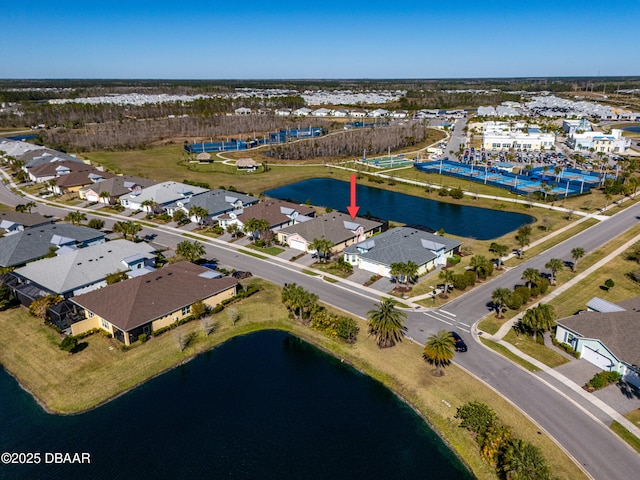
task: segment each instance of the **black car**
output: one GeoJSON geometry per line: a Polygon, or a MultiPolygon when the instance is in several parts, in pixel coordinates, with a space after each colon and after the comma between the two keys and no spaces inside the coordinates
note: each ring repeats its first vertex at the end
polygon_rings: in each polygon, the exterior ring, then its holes
{"type": "Polygon", "coordinates": [[[246,279],[247,278],[252,277],[252,273],[247,271],[237,271],[232,273],[232,277],[238,280],[246,279]]]}
{"type": "Polygon", "coordinates": [[[467,350],[467,346],[458,333],[454,331],[449,332],[454,339],[455,343],[455,348],[456,352],[466,352],[467,350]]]}

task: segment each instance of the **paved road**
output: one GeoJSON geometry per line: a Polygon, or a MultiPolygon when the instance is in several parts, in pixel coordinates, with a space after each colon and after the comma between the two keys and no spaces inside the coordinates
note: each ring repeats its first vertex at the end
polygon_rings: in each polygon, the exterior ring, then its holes
{"type": "MultiPolygon", "coordinates": [[[[572,398],[563,387],[542,375],[534,376],[504,358],[470,340],[470,334],[463,334],[470,348],[468,352],[456,356],[456,363],[489,385],[517,406],[557,440],[593,478],[610,480],[635,478],[640,470],[640,456],[633,451],[596,418],[607,422],[605,417],[591,405],[578,398],[572,398]]],[[[420,343],[424,343],[429,334],[450,326],[443,321],[449,321],[457,330],[468,331],[475,320],[488,312],[486,305],[492,291],[499,286],[512,286],[519,281],[522,269],[530,266],[540,269],[550,257],[567,258],[567,252],[574,246],[581,246],[589,252],[634,223],[640,209],[636,206],[576,236],[573,240],[546,252],[541,259],[535,258],[474,290],[446,306],[445,312],[434,313],[441,319],[429,317],[421,311],[410,312],[407,324],[409,328],[408,336],[420,343]]],[[[295,282],[318,295],[325,302],[364,318],[377,301],[379,294],[348,283],[328,283],[319,278],[301,273],[300,266],[278,259],[258,262],[255,258],[238,253],[232,245],[212,241],[207,243],[207,254],[220,262],[240,270],[249,270],[259,276],[279,284],[295,282]]],[[[145,228],[143,234],[157,234],[154,242],[171,247],[185,238],[165,228],[145,228]]],[[[0,187],[0,202],[13,205],[27,201],[12,194],[4,187],[0,187]]],[[[37,212],[64,216],[64,210],[46,206],[38,206],[37,212]]]]}

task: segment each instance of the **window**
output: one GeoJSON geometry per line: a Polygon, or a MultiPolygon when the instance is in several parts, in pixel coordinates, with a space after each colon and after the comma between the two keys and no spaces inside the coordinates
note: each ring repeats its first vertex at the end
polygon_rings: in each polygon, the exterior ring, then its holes
{"type": "Polygon", "coordinates": [[[183,317],[184,315],[188,315],[190,311],[190,306],[187,306],[182,308],[182,313],[183,317]]]}
{"type": "Polygon", "coordinates": [[[94,313],[90,311],[88,311],[88,318],[92,318],[94,315],[94,313]]]}
{"type": "Polygon", "coordinates": [[[101,325],[103,329],[108,330],[110,329],[110,325],[109,322],[104,319],[101,319],[101,325]]]}

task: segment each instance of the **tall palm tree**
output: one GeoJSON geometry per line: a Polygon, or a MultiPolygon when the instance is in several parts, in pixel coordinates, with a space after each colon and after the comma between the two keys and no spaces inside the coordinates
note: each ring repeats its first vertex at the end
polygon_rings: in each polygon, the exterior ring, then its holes
{"type": "Polygon", "coordinates": [[[556,258],[552,258],[545,264],[545,268],[549,269],[552,274],[551,281],[552,279],[552,285],[555,285],[557,273],[562,270],[563,270],[564,266],[564,261],[556,258]]]}
{"type": "Polygon", "coordinates": [[[87,220],[86,214],[83,213],[79,211],[74,211],[76,212],[70,212],[65,216],[64,220],[69,222],[74,225],[78,225],[83,222],[87,220]]]}
{"type": "Polygon", "coordinates": [[[524,225],[519,227],[517,231],[516,238],[520,247],[519,254],[519,258],[522,258],[524,251],[524,247],[529,245],[532,232],[531,225],[524,225]]]}
{"type": "Polygon", "coordinates": [[[282,291],[281,298],[283,303],[296,319],[306,323],[308,321],[310,314],[317,305],[318,295],[307,291],[302,287],[293,283],[291,284],[286,284],[282,291]]]}
{"type": "Polygon", "coordinates": [[[488,250],[495,254],[498,258],[498,268],[501,269],[502,267],[502,258],[506,253],[508,249],[508,246],[494,242],[492,242],[488,250]]]}
{"type": "Polygon", "coordinates": [[[200,206],[193,206],[189,209],[188,214],[189,218],[194,218],[196,219],[196,223],[201,224],[202,224],[204,220],[205,220],[209,213],[208,210],[200,206]]]}
{"type": "Polygon", "coordinates": [[[407,261],[404,265],[405,265],[404,271],[406,280],[406,282],[414,282],[417,276],[419,268],[417,264],[415,262],[411,261],[407,261]]]}
{"type": "Polygon", "coordinates": [[[497,288],[492,294],[492,301],[496,309],[498,318],[502,318],[503,316],[502,314],[504,306],[509,299],[512,293],[510,289],[506,288],[497,288]]]}
{"type": "Polygon", "coordinates": [[[406,313],[397,309],[395,300],[388,298],[383,298],[375,308],[366,313],[369,323],[369,334],[375,336],[377,344],[379,348],[386,348],[394,346],[397,342],[401,342],[406,330],[404,323],[407,317],[406,313]]]}
{"type": "Polygon", "coordinates": [[[434,375],[441,376],[444,374],[443,368],[449,365],[454,356],[455,341],[451,333],[445,330],[441,330],[435,334],[433,334],[428,338],[423,351],[423,359],[431,365],[435,366],[434,375]]]}
{"type": "Polygon", "coordinates": [[[107,204],[110,203],[111,195],[111,193],[107,191],[101,191],[99,195],[99,200],[100,198],[101,203],[107,204]]]}
{"type": "Polygon", "coordinates": [[[129,221],[121,221],[115,223],[113,227],[113,232],[122,234],[125,240],[130,236],[133,238],[138,232],[142,230],[141,225],[135,222],[129,221]]]}
{"type": "Polygon", "coordinates": [[[552,329],[556,323],[555,321],[556,317],[553,307],[547,304],[540,303],[540,304],[527,310],[524,315],[521,321],[521,324],[529,329],[533,332],[533,338],[536,342],[538,332],[543,333],[552,329]]]}
{"type": "Polygon", "coordinates": [[[25,204],[25,208],[28,213],[31,213],[32,209],[36,207],[37,206],[35,202],[31,201],[30,201],[25,204]]]}
{"type": "Polygon", "coordinates": [[[199,242],[194,240],[193,242],[186,240],[177,244],[176,249],[176,254],[188,261],[193,263],[199,259],[205,254],[205,250],[204,245],[199,242]]]}
{"type": "Polygon", "coordinates": [[[533,285],[537,284],[540,280],[541,276],[538,270],[533,268],[528,268],[523,271],[522,279],[527,281],[529,288],[533,287],[533,285]]]}
{"type": "Polygon", "coordinates": [[[578,260],[585,256],[586,252],[584,248],[580,247],[576,247],[571,250],[571,255],[573,260],[572,269],[575,272],[577,266],[578,260]]]}
{"type": "Polygon", "coordinates": [[[151,213],[155,212],[154,211],[156,206],[158,205],[156,201],[151,199],[147,199],[140,204],[143,208],[142,208],[144,212],[151,213]]]}
{"type": "Polygon", "coordinates": [[[511,438],[507,442],[503,449],[503,454],[502,469],[509,480],[524,480],[528,479],[547,480],[553,478],[545,458],[540,449],[530,443],[518,438],[511,438]]]}
{"type": "Polygon", "coordinates": [[[476,275],[476,283],[480,277],[486,277],[488,272],[490,271],[491,267],[489,260],[485,257],[481,255],[474,255],[470,260],[470,266],[474,268],[474,271],[476,275]]]}
{"type": "Polygon", "coordinates": [[[244,223],[244,231],[250,235],[254,240],[261,238],[263,233],[269,230],[270,225],[268,221],[265,219],[248,218],[244,223]]]}
{"type": "Polygon", "coordinates": [[[314,238],[312,242],[309,245],[309,250],[316,251],[321,262],[326,262],[329,258],[331,254],[333,246],[333,243],[323,237],[324,238],[314,238]]]}
{"type": "Polygon", "coordinates": [[[448,269],[442,269],[439,274],[439,278],[443,280],[444,282],[444,286],[443,297],[444,295],[445,297],[449,290],[449,285],[453,282],[453,278],[454,274],[452,270],[448,269]]]}

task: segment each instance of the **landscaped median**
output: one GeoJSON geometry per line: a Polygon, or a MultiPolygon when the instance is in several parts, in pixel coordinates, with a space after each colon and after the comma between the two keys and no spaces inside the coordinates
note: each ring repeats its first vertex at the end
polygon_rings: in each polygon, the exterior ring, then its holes
{"type": "Polygon", "coordinates": [[[544,453],[555,476],[565,479],[585,478],[566,455],[546,435],[539,435],[538,428],[498,394],[454,365],[448,368],[445,377],[434,377],[429,372],[430,368],[422,359],[422,346],[406,341],[392,348],[378,349],[373,338],[366,336],[366,325],[359,319],[361,333],[356,343],[350,345],[328,337],[288,318],[286,309],[280,304],[281,288],[259,279],[251,279],[249,283],[259,285],[259,292],[232,305],[240,317],[235,324],[225,310],[211,317],[217,328],[206,337],[202,322],[194,321],[126,350],[117,341],[98,334],[81,340],[88,343],[85,349],[72,355],[59,349],[60,336],[21,308],[0,312],[0,361],[49,411],[67,414],[77,413],[95,407],[233,337],[265,329],[285,330],[344,360],[391,389],[415,408],[446,440],[469,466],[478,478],[496,478],[493,468],[482,460],[473,437],[459,426],[460,422],[454,418],[457,408],[471,401],[483,402],[499,413],[500,420],[511,428],[515,435],[539,447],[544,453]],[[184,335],[194,333],[194,340],[181,352],[177,332],[184,335]]]}

